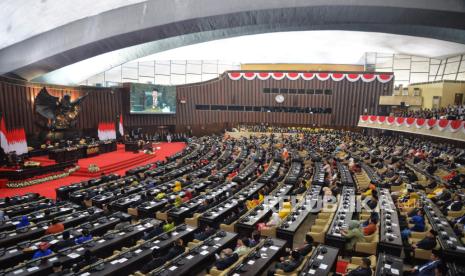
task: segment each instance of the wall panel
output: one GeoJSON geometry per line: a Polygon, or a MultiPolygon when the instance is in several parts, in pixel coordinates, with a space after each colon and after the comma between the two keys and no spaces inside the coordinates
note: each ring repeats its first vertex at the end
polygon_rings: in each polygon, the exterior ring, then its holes
{"type": "MultiPolygon", "coordinates": [[[[185,104],[177,103],[177,115],[129,115],[129,98],[130,84],[125,84],[119,88],[73,87],[46,85],[49,93],[60,98],[65,94],[70,94],[73,100],[88,93],[89,95],[82,105],[82,110],[77,122],[77,126],[80,130],[95,131],[99,122],[104,121],[116,121],[119,114],[123,114],[126,129],[141,127],[150,132],[155,132],[158,126],[176,126],[176,130],[183,132],[190,128],[197,134],[201,134],[220,131],[226,127],[230,127],[240,123],[256,124],[265,123],[280,125],[299,125],[341,127],[353,127],[357,125],[359,115],[363,113],[366,107],[369,114],[377,114],[379,95],[391,95],[393,81],[384,84],[377,81],[366,83],[360,80],[354,83],[344,80],[337,82],[330,80],[324,81],[314,80],[275,80],[271,78],[267,80],[230,80],[225,73],[218,78],[206,82],[187,85],[181,85],[177,87],[177,99],[182,98],[186,100],[185,104]],[[332,114],[282,113],[274,113],[246,111],[208,111],[196,110],[195,105],[229,105],[260,106],[313,107],[332,108],[332,114]],[[276,103],[275,98],[276,94],[269,94],[263,93],[263,88],[322,89],[332,89],[332,95],[285,94],[285,103],[281,104],[276,103]]],[[[4,78],[0,78],[0,112],[5,115],[8,127],[24,126],[28,134],[37,133],[40,129],[35,123],[39,115],[35,114],[33,107],[34,98],[41,89],[42,85],[4,78]]]]}

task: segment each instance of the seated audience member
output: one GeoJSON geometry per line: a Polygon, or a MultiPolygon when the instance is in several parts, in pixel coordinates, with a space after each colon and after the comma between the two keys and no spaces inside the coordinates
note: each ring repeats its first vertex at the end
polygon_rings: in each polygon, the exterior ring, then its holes
{"type": "Polygon", "coordinates": [[[287,273],[293,271],[299,266],[301,261],[301,257],[300,253],[296,251],[292,251],[290,255],[286,258],[282,258],[280,262],[275,264],[275,267],[271,269],[268,271],[268,275],[271,276],[275,275],[276,270],[280,269],[287,273]]]}
{"type": "Polygon", "coordinates": [[[152,251],[152,260],[145,265],[144,266],[141,270],[141,272],[146,273],[162,265],[176,257],[180,255],[185,252],[184,243],[182,239],[177,239],[172,245],[166,254],[161,255],[160,257],[160,252],[156,249],[152,251]]]}
{"type": "Polygon", "coordinates": [[[341,234],[345,237],[346,240],[345,247],[346,250],[352,250],[357,242],[364,242],[365,238],[361,230],[360,229],[360,225],[358,221],[356,221],[352,220],[351,222],[350,220],[348,230],[341,230],[341,234]]]}
{"type": "Polygon", "coordinates": [[[334,203],[332,202],[334,198],[332,189],[329,187],[323,187],[322,192],[323,190],[323,202],[324,202],[327,203],[325,202],[334,203]]]}
{"type": "Polygon", "coordinates": [[[91,265],[98,261],[99,259],[91,253],[91,251],[87,249],[87,250],[84,251],[83,259],[79,262],[75,264],[74,264],[72,268],[73,272],[77,272],[83,268],[87,266],[91,265]]]}
{"type": "Polygon", "coordinates": [[[367,191],[365,191],[361,194],[361,198],[363,199],[368,196],[371,196],[373,191],[376,190],[376,186],[372,184],[370,184],[366,190],[367,191]]]}
{"type": "Polygon", "coordinates": [[[23,228],[29,226],[30,224],[28,217],[24,215],[25,216],[22,216],[20,221],[19,222],[16,226],[17,229],[23,228]]]}
{"type": "Polygon", "coordinates": [[[210,207],[209,208],[209,203],[210,203],[208,199],[206,199],[202,201],[201,206],[198,207],[196,211],[196,213],[202,213],[209,209],[210,207]]]}
{"type": "Polygon", "coordinates": [[[166,222],[161,222],[160,224],[154,227],[151,231],[147,232],[145,232],[143,238],[144,240],[148,240],[153,238],[163,233],[163,227],[165,223],[166,222]]]}
{"type": "Polygon", "coordinates": [[[374,211],[370,213],[370,217],[361,224],[362,227],[366,227],[371,221],[372,219],[376,221],[377,223],[379,220],[379,213],[374,211]]]}
{"type": "Polygon", "coordinates": [[[260,241],[261,235],[259,231],[255,230],[254,230],[251,235],[251,238],[249,238],[249,246],[252,247],[256,246],[260,241]]]}
{"type": "Polygon", "coordinates": [[[194,239],[196,239],[202,241],[206,239],[212,235],[216,232],[216,230],[208,225],[203,229],[203,230],[198,233],[195,233],[194,235],[194,239]]]}
{"type": "Polygon", "coordinates": [[[64,231],[62,234],[62,240],[59,241],[53,245],[52,246],[52,250],[56,252],[60,250],[71,246],[74,245],[74,240],[72,239],[70,239],[70,232],[68,231],[64,231]]]}
{"type": "Polygon", "coordinates": [[[281,218],[277,212],[274,212],[267,223],[261,223],[257,226],[259,231],[280,225],[282,223],[282,219],[281,218]]]}
{"type": "Polygon", "coordinates": [[[425,238],[424,238],[415,244],[405,246],[404,248],[405,258],[406,262],[410,263],[411,261],[412,253],[415,248],[417,248],[427,250],[432,250],[436,247],[437,243],[436,239],[437,233],[435,230],[431,229],[430,231],[426,233],[425,238]]]}
{"type": "Polygon", "coordinates": [[[360,266],[346,274],[348,276],[370,276],[372,275],[371,262],[369,258],[363,257],[362,260],[362,262],[360,266]]]}
{"type": "Polygon", "coordinates": [[[187,189],[183,198],[182,199],[183,202],[186,202],[192,199],[193,197],[191,189],[187,189]]]}
{"type": "Polygon", "coordinates": [[[294,195],[300,194],[304,193],[307,189],[305,185],[305,184],[304,180],[303,180],[299,182],[299,186],[294,189],[291,194],[294,195]]]}
{"type": "Polygon", "coordinates": [[[170,231],[175,228],[175,225],[173,219],[170,217],[168,217],[165,224],[163,226],[163,231],[166,232],[170,231]]]}
{"type": "Polygon", "coordinates": [[[59,233],[64,231],[64,227],[63,223],[62,223],[56,219],[53,219],[50,226],[47,228],[45,234],[54,234],[59,233]]]}
{"type": "Polygon", "coordinates": [[[34,254],[32,258],[33,259],[35,259],[47,256],[52,254],[53,252],[49,249],[50,245],[50,243],[46,242],[41,242],[38,247],[38,249],[34,254]]]}
{"type": "Polygon", "coordinates": [[[235,247],[234,253],[238,254],[239,258],[240,257],[246,254],[249,250],[249,240],[246,238],[240,238],[242,239],[238,239],[237,242],[236,249],[235,247]]]}
{"type": "Polygon", "coordinates": [[[174,203],[174,207],[179,208],[183,203],[183,201],[181,197],[182,196],[176,195],[174,203]]]}
{"type": "Polygon", "coordinates": [[[424,211],[420,209],[419,209],[415,215],[411,217],[410,222],[411,223],[415,225],[410,228],[407,228],[403,230],[402,229],[401,235],[404,240],[407,240],[410,235],[411,231],[417,232],[421,232],[425,231],[425,226],[424,211]]]}
{"type": "Polygon", "coordinates": [[[455,186],[457,189],[461,189],[465,188],[465,174],[459,174],[451,180],[451,184],[455,186]]]}
{"type": "Polygon", "coordinates": [[[0,210],[0,222],[6,221],[10,219],[9,218],[6,214],[5,216],[5,212],[2,210],[0,210]]]}
{"type": "Polygon", "coordinates": [[[90,230],[85,229],[83,231],[82,229],[82,234],[77,238],[74,240],[75,244],[81,244],[87,241],[92,240],[93,237],[92,236],[89,231],[90,230]]]}
{"type": "Polygon", "coordinates": [[[363,233],[366,237],[367,236],[371,235],[376,232],[377,228],[377,223],[378,223],[377,219],[373,218],[369,218],[369,222],[368,225],[364,226],[363,229],[363,233]]]}
{"type": "Polygon", "coordinates": [[[375,189],[372,193],[371,197],[370,198],[367,202],[367,206],[372,210],[373,210],[377,207],[378,203],[378,197],[377,192],[375,189]]]}
{"type": "Polygon", "coordinates": [[[441,261],[439,253],[439,251],[435,250],[433,250],[431,256],[430,261],[420,266],[415,266],[412,270],[404,272],[404,275],[427,276],[442,275],[441,266],[441,261]]]}
{"type": "MultiPolygon", "coordinates": [[[[294,251],[298,252],[302,258],[304,257],[312,251],[313,247],[313,237],[309,235],[306,235],[305,238],[305,243],[299,247],[295,248],[294,251]]],[[[292,253],[290,248],[286,248],[286,252],[292,253]]]]}
{"type": "Polygon", "coordinates": [[[449,211],[458,211],[462,210],[463,206],[463,202],[458,194],[456,194],[452,200],[445,202],[442,209],[441,210],[446,216],[448,212],[449,211]]]}
{"type": "Polygon", "coordinates": [[[52,266],[53,273],[48,275],[51,276],[60,276],[64,275],[69,274],[69,271],[67,270],[63,270],[63,266],[61,262],[59,261],[57,261],[53,263],[52,266]]]}
{"type": "Polygon", "coordinates": [[[231,249],[227,248],[227,249],[222,250],[219,257],[216,259],[215,264],[216,269],[220,270],[224,270],[226,269],[236,262],[239,258],[238,254],[234,253],[231,249]]]}

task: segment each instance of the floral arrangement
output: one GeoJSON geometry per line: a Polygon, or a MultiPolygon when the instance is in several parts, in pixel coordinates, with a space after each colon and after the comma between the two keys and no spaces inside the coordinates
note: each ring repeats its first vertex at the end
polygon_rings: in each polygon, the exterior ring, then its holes
{"type": "Polygon", "coordinates": [[[71,168],[67,169],[66,168],[64,172],[53,173],[41,175],[30,178],[26,180],[18,181],[10,181],[5,185],[9,188],[20,188],[34,185],[49,181],[58,179],[66,177],[78,170],[79,170],[80,166],[76,166],[71,168]]]}
{"type": "Polygon", "coordinates": [[[99,172],[100,170],[100,168],[95,164],[89,164],[88,168],[88,172],[95,173],[95,172],[99,172]]]}

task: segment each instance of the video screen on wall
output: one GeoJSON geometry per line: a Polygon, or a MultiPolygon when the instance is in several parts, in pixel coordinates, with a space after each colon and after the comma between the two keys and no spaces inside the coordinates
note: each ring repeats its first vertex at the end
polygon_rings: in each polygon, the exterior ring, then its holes
{"type": "Polygon", "coordinates": [[[130,93],[130,113],[135,114],[172,114],[176,113],[176,86],[169,86],[149,84],[144,84],[132,83],[130,93]]]}

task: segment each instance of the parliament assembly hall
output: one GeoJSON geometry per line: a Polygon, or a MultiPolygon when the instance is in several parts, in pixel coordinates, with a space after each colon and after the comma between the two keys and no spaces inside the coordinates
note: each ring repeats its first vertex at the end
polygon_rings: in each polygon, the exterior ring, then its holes
{"type": "Polygon", "coordinates": [[[465,276],[465,0],[157,0],[1,0],[0,13],[0,276],[64,275],[87,276],[298,276],[403,276],[465,276]]]}

